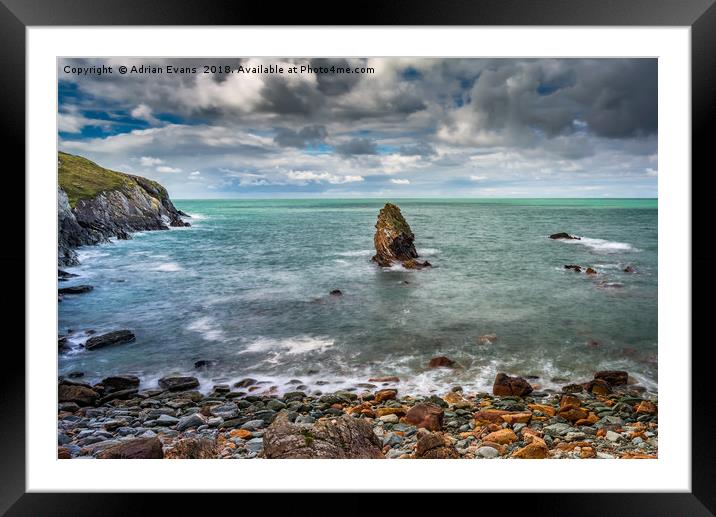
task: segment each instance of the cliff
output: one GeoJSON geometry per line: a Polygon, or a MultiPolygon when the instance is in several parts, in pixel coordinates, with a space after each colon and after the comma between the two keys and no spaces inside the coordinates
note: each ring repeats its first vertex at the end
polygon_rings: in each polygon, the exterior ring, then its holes
{"type": "Polygon", "coordinates": [[[376,253],[371,259],[382,267],[388,267],[397,262],[401,263],[407,269],[418,269],[431,266],[429,262],[417,262],[418,254],[414,245],[415,237],[409,225],[402,215],[399,206],[388,203],[380,210],[375,227],[374,242],[376,253]]]}
{"type": "Polygon", "coordinates": [[[182,213],[174,207],[165,188],[157,182],[145,178],[106,169],[85,158],[60,152],[58,156],[58,266],[74,265],[78,263],[74,248],[84,245],[92,245],[107,241],[111,238],[128,239],[132,231],[166,230],[170,227],[190,226],[181,219],[182,213]]]}

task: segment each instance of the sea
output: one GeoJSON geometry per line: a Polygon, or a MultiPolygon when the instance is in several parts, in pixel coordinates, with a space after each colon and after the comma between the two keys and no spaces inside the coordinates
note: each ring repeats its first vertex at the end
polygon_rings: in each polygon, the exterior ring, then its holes
{"type": "Polygon", "coordinates": [[[489,391],[498,372],[527,377],[536,389],[557,389],[566,383],[589,381],[597,370],[622,369],[651,394],[657,391],[658,200],[654,199],[306,199],[302,200],[176,200],[176,207],[190,215],[191,227],[133,234],[132,239],[78,249],[81,265],[66,270],[79,276],[59,285],[92,284],[90,293],[66,296],[58,305],[59,336],[69,335],[70,349],[58,356],[58,375],[83,372],[82,380],[94,382],[113,374],[133,374],[141,377],[143,387],[156,387],[158,378],[174,373],[198,376],[202,391],[211,391],[212,386],[252,378],[281,393],[305,384],[307,391],[361,390],[371,377],[398,376],[401,394],[443,393],[457,385],[468,391],[489,391]],[[434,266],[426,269],[382,268],[372,263],[374,227],[379,209],[388,201],[398,204],[413,231],[418,254],[434,266]],[[82,346],[90,334],[128,328],[136,334],[135,342],[86,351],[82,346]],[[431,357],[445,356],[456,362],[455,368],[428,368],[431,357]],[[561,231],[580,236],[580,240],[551,240],[548,235],[561,231]],[[573,264],[596,269],[596,276],[564,268],[573,264]],[[196,361],[209,361],[209,367],[195,369],[196,361]]]}

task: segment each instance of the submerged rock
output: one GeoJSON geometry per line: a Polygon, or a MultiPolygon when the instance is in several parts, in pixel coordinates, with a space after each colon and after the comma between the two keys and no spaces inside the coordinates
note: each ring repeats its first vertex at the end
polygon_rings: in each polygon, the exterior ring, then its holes
{"type": "Polygon", "coordinates": [[[58,293],[62,295],[71,294],[79,294],[88,292],[93,290],[93,286],[89,285],[79,285],[75,286],[60,288],[58,289],[58,293]]]}
{"type": "Polygon", "coordinates": [[[86,349],[90,350],[111,345],[122,344],[134,341],[135,337],[134,333],[128,330],[118,330],[89,338],[84,345],[86,349]]]}
{"type": "Polygon", "coordinates": [[[550,235],[549,238],[551,239],[560,240],[558,239],[573,240],[581,240],[581,238],[576,236],[573,236],[565,232],[560,232],[550,235]]]}
{"type": "Polygon", "coordinates": [[[376,253],[371,259],[382,267],[388,267],[398,262],[408,269],[419,269],[432,266],[428,261],[420,262],[416,260],[419,256],[414,245],[414,234],[397,205],[387,203],[380,211],[375,227],[374,242],[376,253]]]}
{"type": "Polygon", "coordinates": [[[443,356],[433,357],[429,362],[428,367],[430,368],[449,367],[453,367],[456,365],[455,361],[447,357],[443,356]]]}
{"type": "Polygon", "coordinates": [[[355,458],[372,459],[384,458],[381,450],[382,442],[375,434],[370,424],[364,420],[345,415],[334,419],[323,418],[313,425],[307,424],[296,424],[291,422],[287,411],[282,411],[276,417],[274,421],[266,430],[263,436],[263,457],[270,459],[285,459],[296,458],[307,459],[316,458],[339,459],[351,459],[355,458]]]}

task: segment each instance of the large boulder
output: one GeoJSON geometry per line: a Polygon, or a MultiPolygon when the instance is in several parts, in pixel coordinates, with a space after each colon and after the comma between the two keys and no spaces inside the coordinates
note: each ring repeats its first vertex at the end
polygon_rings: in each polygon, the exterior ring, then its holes
{"type": "Polygon", "coordinates": [[[219,457],[219,447],[215,439],[202,437],[188,437],[175,441],[165,454],[165,458],[176,459],[215,459],[219,457]]]}
{"type": "Polygon", "coordinates": [[[524,379],[520,377],[511,377],[503,373],[498,373],[493,384],[493,394],[499,396],[516,396],[523,397],[530,394],[533,390],[532,386],[524,379]]]}
{"type": "Polygon", "coordinates": [[[107,346],[132,342],[136,339],[134,333],[128,330],[119,330],[95,336],[93,336],[86,341],[84,345],[86,349],[91,350],[107,346]]]}
{"type": "Polygon", "coordinates": [[[140,380],[137,376],[131,375],[117,375],[108,377],[102,380],[101,383],[104,388],[106,393],[114,392],[136,388],[140,385],[140,380]]]}
{"type": "Polygon", "coordinates": [[[98,393],[89,387],[77,384],[71,384],[63,383],[58,386],[58,400],[60,403],[65,402],[73,402],[80,406],[94,406],[99,396],[98,393]]]}
{"type": "Polygon", "coordinates": [[[418,269],[430,266],[428,262],[417,262],[418,255],[414,243],[414,234],[397,205],[387,203],[380,211],[375,227],[374,244],[376,253],[371,259],[382,267],[388,267],[398,262],[408,269],[418,269]]]}
{"type": "Polygon", "coordinates": [[[173,391],[181,391],[195,388],[199,386],[199,382],[197,378],[189,376],[171,375],[159,379],[158,383],[160,387],[173,391]]]}
{"type": "Polygon", "coordinates": [[[625,371],[610,370],[606,371],[600,371],[594,374],[594,379],[601,379],[607,382],[611,386],[620,386],[627,385],[628,379],[628,373],[625,371]]]}
{"type": "Polygon", "coordinates": [[[441,433],[427,433],[419,439],[416,446],[415,457],[421,459],[458,459],[459,455],[449,439],[441,433]]]}
{"type": "Polygon", "coordinates": [[[308,459],[314,458],[335,459],[351,459],[355,458],[370,459],[383,458],[380,439],[375,435],[370,424],[363,420],[346,415],[333,419],[325,418],[312,425],[308,424],[295,424],[290,421],[288,412],[282,410],[263,434],[263,457],[270,459],[289,459],[293,458],[308,459]]]}
{"type": "Polygon", "coordinates": [[[140,438],[132,439],[105,449],[97,454],[97,458],[104,459],[163,459],[164,455],[161,441],[155,437],[149,438],[140,438]]]}
{"type": "Polygon", "coordinates": [[[439,406],[429,403],[419,403],[409,409],[405,417],[406,422],[419,428],[424,428],[433,431],[438,431],[442,429],[444,413],[443,409],[439,406]]]}

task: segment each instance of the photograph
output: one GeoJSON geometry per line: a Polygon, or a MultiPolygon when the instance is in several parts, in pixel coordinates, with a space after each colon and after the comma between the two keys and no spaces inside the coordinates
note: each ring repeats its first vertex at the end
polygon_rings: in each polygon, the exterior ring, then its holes
{"type": "Polygon", "coordinates": [[[57,168],[42,173],[57,178],[57,459],[642,459],[658,460],[659,59],[652,57],[499,57],[67,57],[57,57],[57,168]]]}

